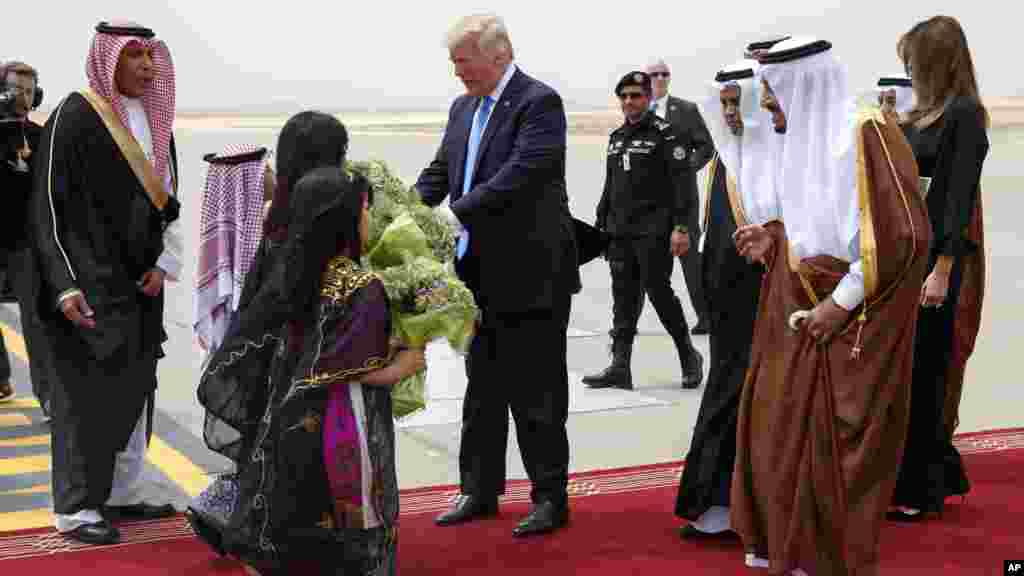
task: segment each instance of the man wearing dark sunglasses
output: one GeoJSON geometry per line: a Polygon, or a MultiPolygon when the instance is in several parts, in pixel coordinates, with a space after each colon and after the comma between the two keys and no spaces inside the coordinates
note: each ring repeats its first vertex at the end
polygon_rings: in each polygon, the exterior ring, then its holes
{"type": "MultiPolygon", "coordinates": [[[[653,96],[650,109],[657,115],[674,125],[678,132],[692,170],[685,191],[692,205],[699,206],[696,175],[709,161],[714,153],[713,140],[695,103],[670,95],[668,91],[672,73],[664,60],[658,59],[646,67],[645,71],[651,76],[653,96]]],[[[694,334],[707,334],[709,326],[708,314],[702,287],[699,255],[695,249],[679,258],[692,304],[697,315],[697,322],[693,329],[694,334]]],[[[691,242],[695,247],[701,234],[698,210],[693,210],[688,225],[691,242]]]]}
{"type": "Polygon", "coordinates": [[[613,298],[612,364],[600,374],[584,377],[584,383],[591,388],[633,389],[630,365],[632,346],[645,292],[649,297],[662,323],[673,339],[680,357],[684,388],[696,388],[703,377],[702,357],[692,345],[681,304],[671,287],[673,256],[683,256],[691,247],[687,227],[697,206],[685,192],[693,175],[682,139],[674,126],[650,112],[651,78],[645,72],[629,72],[619,81],[615,91],[620,100],[625,122],[611,134],[607,155],[604,190],[598,206],[596,224],[610,235],[611,241],[606,254],[611,269],[613,298]]]}

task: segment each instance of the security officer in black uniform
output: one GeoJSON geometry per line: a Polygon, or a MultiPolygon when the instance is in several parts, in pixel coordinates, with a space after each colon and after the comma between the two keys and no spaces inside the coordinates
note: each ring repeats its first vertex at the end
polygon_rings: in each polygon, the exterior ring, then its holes
{"type": "Polygon", "coordinates": [[[662,324],[673,338],[681,361],[684,388],[697,388],[703,376],[703,358],[692,345],[680,301],[672,289],[670,280],[675,257],[685,254],[689,248],[688,221],[689,211],[698,209],[683,192],[692,170],[677,129],[649,111],[652,86],[650,76],[643,72],[630,72],[619,81],[615,91],[621,102],[625,123],[610,135],[604,190],[597,209],[596,226],[610,234],[611,240],[606,256],[611,269],[613,297],[612,364],[601,373],[583,378],[590,388],[632,388],[630,363],[632,347],[645,293],[651,301],[662,324]]]}

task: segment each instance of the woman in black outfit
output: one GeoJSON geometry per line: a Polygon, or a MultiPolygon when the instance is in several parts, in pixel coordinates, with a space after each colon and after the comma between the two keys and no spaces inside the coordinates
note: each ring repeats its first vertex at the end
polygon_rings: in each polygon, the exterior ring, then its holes
{"type": "MultiPolygon", "coordinates": [[[[965,358],[960,339],[963,329],[957,318],[962,285],[972,285],[971,300],[975,300],[976,260],[983,261],[984,253],[969,233],[974,216],[980,217],[980,176],[989,145],[987,135],[988,115],[979,97],[973,64],[964,33],[958,22],[951,17],[937,16],[918,24],[900,40],[899,50],[912,80],[916,99],[915,106],[903,120],[904,131],[917,159],[933,233],[928,276],[922,288],[921,305],[916,334],[910,422],[890,520],[920,520],[930,513],[941,514],[946,496],[966,494],[970,487],[961,458],[943,424],[943,409],[947,388],[959,387],[955,374],[965,358]]],[[[980,305],[980,300],[963,304],[980,305]]]]}

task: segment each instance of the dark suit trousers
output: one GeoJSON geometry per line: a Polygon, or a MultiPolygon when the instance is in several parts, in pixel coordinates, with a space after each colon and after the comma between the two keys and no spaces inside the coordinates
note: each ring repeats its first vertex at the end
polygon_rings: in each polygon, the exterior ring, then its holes
{"type": "Polygon", "coordinates": [[[685,255],[678,258],[683,271],[685,280],[692,304],[695,310],[698,323],[707,324],[708,320],[707,308],[703,288],[700,254],[697,249],[701,234],[699,216],[699,196],[696,192],[696,187],[694,187],[694,197],[689,200],[691,206],[695,208],[690,211],[687,225],[690,239],[690,248],[685,255]]]}
{"type": "Polygon", "coordinates": [[[567,333],[572,297],[566,293],[563,301],[551,309],[505,314],[484,312],[482,322],[472,343],[466,361],[468,387],[463,406],[462,432],[459,459],[462,493],[484,497],[504,494],[505,487],[509,410],[512,415],[525,468],[532,483],[531,499],[536,502],[551,500],[560,505],[567,503],[567,491],[569,448],[566,426],[568,411],[567,333]]]}
{"type": "Polygon", "coordinates": [[[29,373],[33,394],[38,400],[44,413],[49,415],[49,394],[52,378],[53,363],[51,359],[50,344],[47,339],[35,305],[36,296],[28,268],[28,249],[23,249],[12,254],[8,267],[9,278],[19,305],[21,329],[29,359],[29,373]]]}

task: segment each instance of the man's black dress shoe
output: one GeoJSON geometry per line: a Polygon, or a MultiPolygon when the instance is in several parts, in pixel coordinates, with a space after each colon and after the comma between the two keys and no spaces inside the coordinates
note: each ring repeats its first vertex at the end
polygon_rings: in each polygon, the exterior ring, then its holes
{"type": "Polygon", "coordinates": [[[85,524],[71,531],[63,533],[67,536],[84,543],[96,545],[106,545],[120,543],[120,532],[105,520],[97,523],[85,524]]]}
{"type": "Polygon", "coordinates": [[[681,539],[688,540],[711,539],[717,539],[730,536],[730,535],[735,534],[730,530],[714,533],[704,532],[697,529],[691,524],[687,524],[681,527],[680,527],[678,532],[681,539]]]}
{"type": "Polygon", "coordinates": [[[177,512],[173,505],[167,504],[158,506],[144,503],[121,506],[104,506],[102,512],[104,516],[111,519],[144,520],[165,518],[174,516],[177,512]]]}
{"type": "Polygon", "coordinates": [[[446,526],[464,523],[480,518],[496,516],[498,512],[498,504],[497,497],[487,498],[470,495],[460,495],[452,508],[435,519],[435,524],[439,526],[446,526]]]}
{"type": "Polygon", "coordinates": [[[569,509],[567,505],[557,507],[552,501],[543,501],[534,506],[530,513],[513,529],[513,536],[520,537],[551,532],[566,525],[569,519],[569,509]]]}
{"type": "Polygon", "coordinates": [[[887,511],[886,518],[891,521],[898,522],[919,522],[924,520],[927,515],[923,512],[924,511],[912,514],[899,509],[894,509],[887,511]]]}
{"type": "Polygon", "coordinates": [[[693,350],[691,359],[687,364],[683,371],[682,389],[697,389],[703,379],[703,357],[698,351],[693,350]]]}

